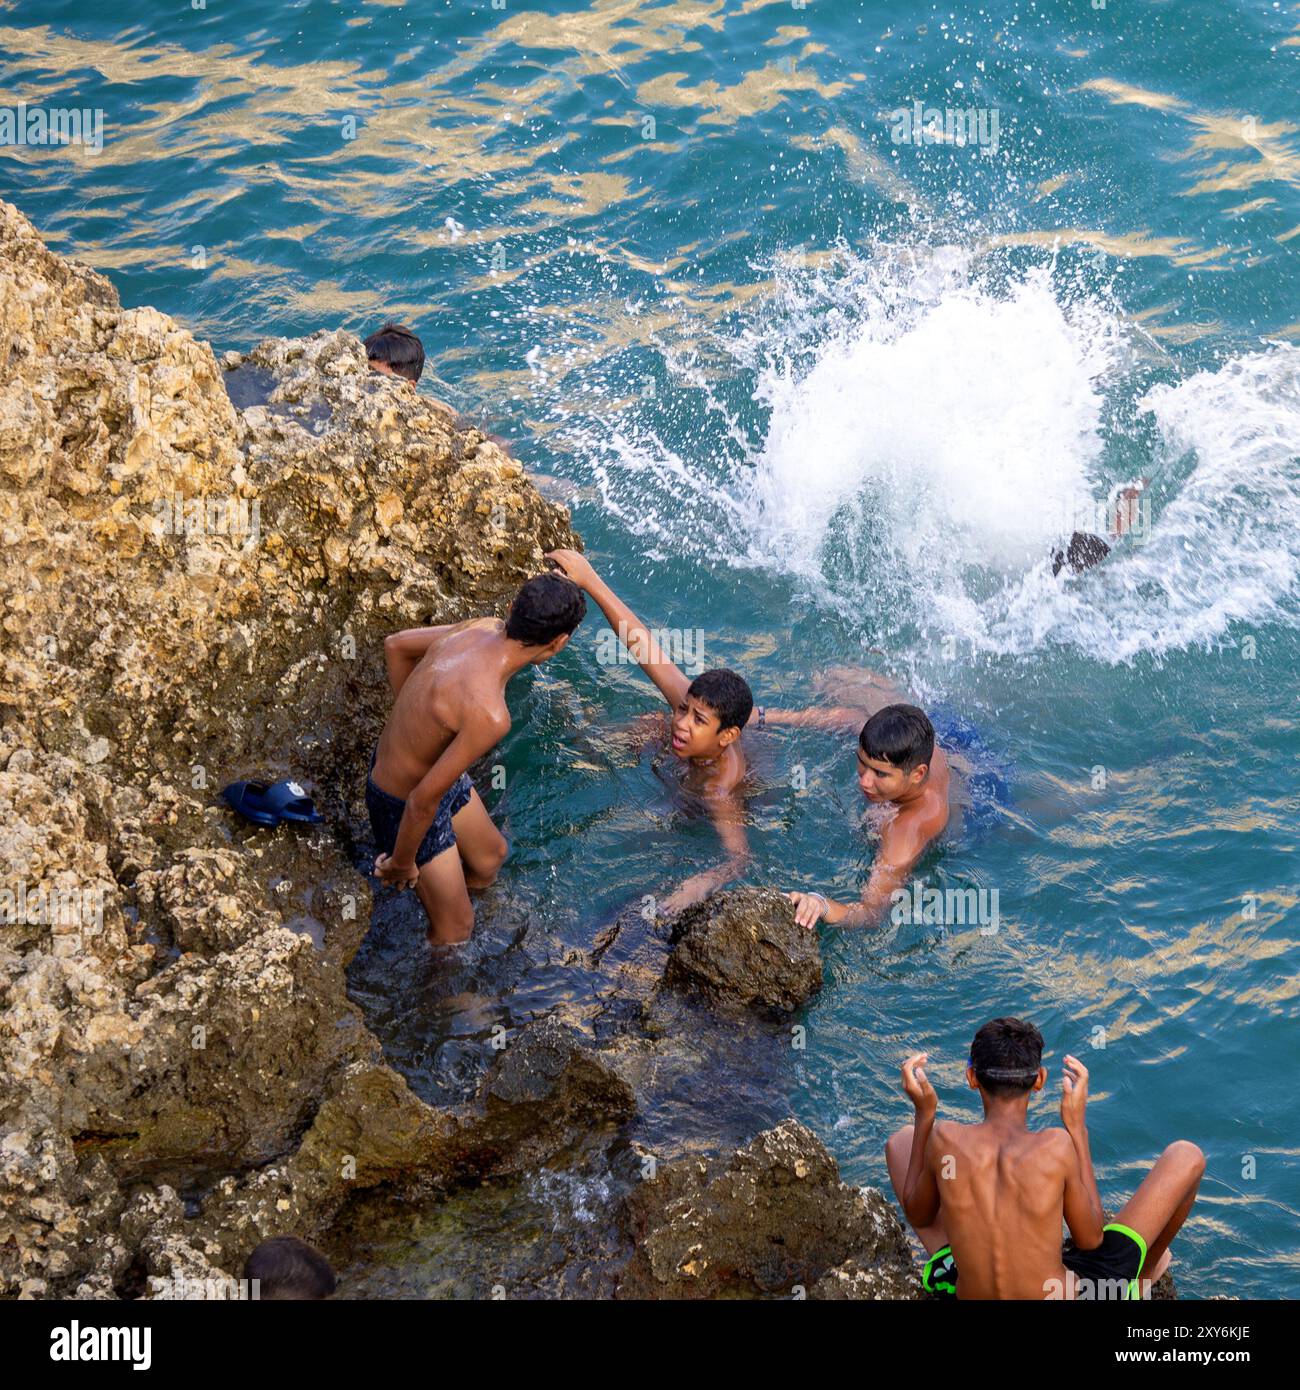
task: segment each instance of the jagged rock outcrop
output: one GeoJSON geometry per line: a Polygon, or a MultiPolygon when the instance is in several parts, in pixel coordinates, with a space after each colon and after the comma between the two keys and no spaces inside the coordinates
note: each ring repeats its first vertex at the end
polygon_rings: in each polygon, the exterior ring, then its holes
{"type": "Polygon", "coordinates": [[[618,1286],[619,1299],[706,1299],[722,1297],[804,1296],[906,1299],[920,1296],[920,1287],[903,1228],[885,1196],[872,1189],[857,1189],[841,1182],[837,1164],[823,1144],[805,1126],[791,1120],[761,1134],[729,1157],[689,1158],[663,1165],[628,1196],[627,1209],[635,1250],[618,1286]]]}
{"type": "Polygon", "coordinates": [[[636,1104],[630,1089],[579,1033],[549,1018],[526,1027],[501,1054],[470,1103],[441,1111],[424,1104],[390,1067],[358,1064],[337,1076],[296,1151],[286,1159],[239,1179],[223,1178],[191,1226],[190,1241],[203,1244],[205,1254],[237,1273],[251,1248],[270,1235],[292,1233],[311,1239],[325,1229],[349,1198],[376,1187],[445,1189],[459,1182],[527,1173],[584,1140],[631,1117],[636,1104]]]}
{"type": "MultiPolygon", "coordinates": [[[[515,459],[425,395],[368,371],[360,341],[341,331],[267,344],[218,364],[208,345],[153,308],[123,308],[106,278],[49,251],[20,212],[0,202],[0,766],[0,1295],[122,1292],[122,1278],[166,1277],[186,1264],[177,1192],[291,1154],[329,1119],[328,1099],[385,1074],[377,1043],[346,996],[343,972],[369,923],[369,888],[350,863],[345,829],[387,698],[381,639],[392,630],[500,608],[551,547],[577,545],[564,510],[540,498],[515,459]],[[228,780],[292,775],[308,783],[330,815],[327,826],[256,830],[236,821],[216,796],[228,780]]],[[[391,1072],[384,1083],[399,1100],[373,1113],[377,1124],[412,1112],[391,1072]]]]}
{"type": "Polygon", "coordinates": [[[700,992],[713,1003],[726,1006],[755,1006],[788,1013],[800,1007],[822,987],[823,969],[817,933],[796,925],[792,903],[777,890],[744,888],[717,893],[681,914],[673,925],[674,947],[663,974],[666,985],[700,992]]]}

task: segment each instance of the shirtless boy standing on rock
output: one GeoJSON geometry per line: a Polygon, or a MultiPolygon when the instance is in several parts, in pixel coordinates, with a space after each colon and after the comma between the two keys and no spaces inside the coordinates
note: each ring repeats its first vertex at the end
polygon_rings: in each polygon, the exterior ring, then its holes
{"type": "Polygon", "coordinates": [[[404,630],[385,639],[385,661],[395,701],[372,760],[365,796],[378,850],[373,872],[381,881],[401,888],[415,885],[429,921],[431,944],[461,943],[470,937],[475,920],[467,889],[490,886],[508,850],[472,785],[467,769],[498,744],[511,727],[504,692],[509,680],[528,665],[540,664],[562,650],[585,614],[585,598],[576,585],[559,573],[550,573],[528,580],[517,593],[506,620],[481,618],[450,625],[404,630]]]}

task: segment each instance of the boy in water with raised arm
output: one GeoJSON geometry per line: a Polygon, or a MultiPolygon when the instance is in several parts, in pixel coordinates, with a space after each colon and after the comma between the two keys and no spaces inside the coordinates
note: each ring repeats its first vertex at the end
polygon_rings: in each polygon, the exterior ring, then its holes
{"type": "Polygon", "coordinates": [[[666,913],[678,912],[742,875],[750,859],[740,788],[748,770],[741,740],[742,732],[748,724],[838,728],[854,727],[863,715],[861,709],[756,710],[750,686],[736,673],[725,669],[707,670],[691,681],[664,653],[651,632],[597,574],[586,557],[569,550],[558,550],[547,555],[600,607],[612,629],[665,698],[671,711],[671,753],[687,765],[685,786],[702,798],[728,857],[721,865],[690,877],[660,905],[666,913]]]}
{"type": "Polygon", "coordinates": [[[428,919],[431,944],[448,944],[468,940],[475,920],[467,889],[490,885],[508,849],[473,787],[466,769],[496,746],[511,728],[504,687],[525,666],[539,664],[560,652],[586,613],[583,593],[563,575],[551,573],[527,581],[517,593],[506,620],[484,618],[396,633],[385,640],[385,660],[395,699],[393,709],[378,742],[367,783],[366,802],[379,853],[373,871],[383,882],[400,887],[415,885],[428,919]]]}
{"type": "Polygon", "coordinates": [[[977,1125],[936,1120],[937,1096],[924,1071],[927,1053],[912,1055],[902,1068],[903,1089],[916,1109],[914,1123],[896,1132],[887,1143],[886,1158],[895,1194],[929,1256],[923,1279],[927,1290],[969,1299],[1141,1298],[1168,1266],[1170,1244],[1191,1210],[1205,1165],[1204,1153],[1194,1144],[1180,1140],[1167,1147],[1114,1222],[1106,1223],[1092,1165],[1086,1122],[1088,1071],[1074,1056],[1065,1056],[1060,1107],[1063,1129],[1029,1131],[1026,1116],[1031,1095],[1043,1087],[1047,1072],[1041,1065],[1043,1039],[1034,1024],[1005,1016],[985,1024],[975,1035],[966,1072],[968,1085],[980,1092],[985,1118],[977,1125]],[[1072,1237],[1062,1244],[1062,1221],[1072,1237]]]}
{"type": "Polygon", "coordinates": [[[882,826],[880,843],[870,876],[858,904],[844,905],[816,892],[790,892],[799,925],[811,928],[821,921],[847,927],[874,925],[884,914],[926,848],[947,826],[950,814],[948,762],[936,742],[932,722],[918,707],[907,704],[890,704],[874,713],[861,728],[857,756],[859,786],[870,804],[895,809],[882,826]]]}

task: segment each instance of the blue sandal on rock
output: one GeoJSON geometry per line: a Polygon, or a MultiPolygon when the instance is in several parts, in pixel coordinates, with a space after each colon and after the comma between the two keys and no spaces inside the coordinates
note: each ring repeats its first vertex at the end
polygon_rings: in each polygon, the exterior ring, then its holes
{"type": "Polygon", "coordinates": [[[270,785],[249,781],[236,782],[226,787],[221,794],[234,811],[255,824],[274,827],[284,821],[317,825],[324,819],[300,784],[292,780],[283,780],[270,785]]]}

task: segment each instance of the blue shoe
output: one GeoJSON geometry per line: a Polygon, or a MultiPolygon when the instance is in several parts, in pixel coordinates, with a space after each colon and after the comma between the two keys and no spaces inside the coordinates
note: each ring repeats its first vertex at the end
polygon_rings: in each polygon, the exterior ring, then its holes
{"type": "Polygon", "coordinates": [[[251,781],[237,782],[226,787],[221,794],[234,811],[255,824],[274,827],[284,821],[311,824],[322,823],[323,817],[316,809],[311,799],[297,781],[283,780],[269,786],[251,781]]]}

